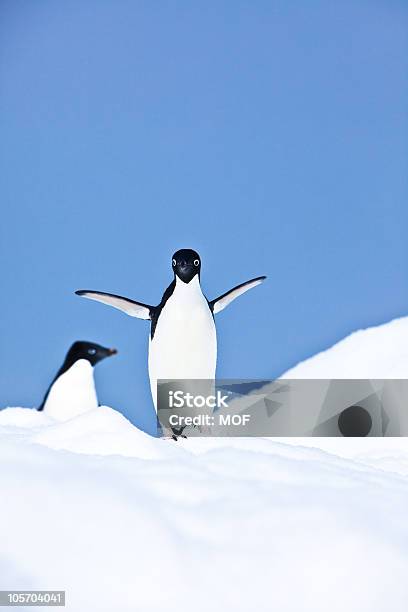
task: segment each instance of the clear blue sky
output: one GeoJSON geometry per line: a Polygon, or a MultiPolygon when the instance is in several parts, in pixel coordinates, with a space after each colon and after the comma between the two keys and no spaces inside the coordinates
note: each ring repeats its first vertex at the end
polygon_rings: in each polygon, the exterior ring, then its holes
{"type": "Polygon", "coordinates": [[[1,282],[0,405],[37,405],[72,341],[82,338],[118,347],[120,355],[97,366],[96,377],[100,400],[119,409],[136,424],[150,431],[154,425],[147,375],[148,324],[104,306],[75,297],[74,289],[89,288],[114,292],[155,304],[171,279],[171,252],[184,246],[198,250],[203,259],[202,284],[210,299],[252,276],[268,274],[268,282],[244,296],[217,317],[219,340],[219,377],[275,377],[295,363],[334,343],[356,328],[378,324],[408,313],[407,229],[408,225],[408,4],[394,0],[209,2],[109,0],[0,0],[0,122],[1,282]]]}

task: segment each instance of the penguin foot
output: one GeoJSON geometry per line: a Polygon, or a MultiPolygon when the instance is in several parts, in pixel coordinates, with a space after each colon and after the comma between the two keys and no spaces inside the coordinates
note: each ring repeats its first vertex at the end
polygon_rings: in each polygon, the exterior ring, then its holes
{"type": "Polygon", "coordinates": [[[174,441],[178,441],[179,438],[187,439],[187,436],[183,434],[175,435],[177,434],[172,434],[171,437],[174,441]]]}

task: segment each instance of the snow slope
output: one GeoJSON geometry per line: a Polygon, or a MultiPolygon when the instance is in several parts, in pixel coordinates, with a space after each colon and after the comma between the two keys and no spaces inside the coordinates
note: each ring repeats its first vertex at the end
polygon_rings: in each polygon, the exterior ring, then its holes
{"type": "Polygon", "coordinates": [[[354,332],[331,348],[316,355],[302,362],[285,373],[282,377],[303,379],[310,378],[337,378],[354,379],[359,378],[376,379],[392,378],[396,379],[408,377],[408,317],[402,317],[382,325],[354,332]]]}
{"type": "MultiPolygon", "coordinates": [[[[404,439],[306,439],[285,441],[266,439],[193,439],[176,442],[154,439],[141,432],[114,409],[102,407],[61,424],[31,409],[11,408],[0,411],[0,589],[66,589],[68,612],[222,611],[275,610],[281,612],[387,612],[405,612],[408,598],[408,526],[406,518],[408,499],[408,445],[404,439]],[[330,451],[304,446],[312,440],[330,451]]],[[[399,326],[395,352],[377,351],[381,378],[405,360],[402,339],[407,319],[388,324],[391,336],[399,326]]],[[[376,332],[385,337],[387,326],[358,333],[358,360],[376,332]]],[[[341,365],[338,345],[325,354],[329,362],[340,369],[341,365]]],[[[337,375],[319,354],[315,368],[337,375]]],[[[296,367],[313,375],[312,360],[296,367]]],[[[341,344],[355,343],[355,334],[341,344]]]]}

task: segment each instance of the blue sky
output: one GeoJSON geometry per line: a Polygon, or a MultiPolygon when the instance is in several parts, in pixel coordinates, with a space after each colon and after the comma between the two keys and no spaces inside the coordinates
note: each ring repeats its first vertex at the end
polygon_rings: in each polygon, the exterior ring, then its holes
{"type": "Polygon", "coordinates": [[[97,366],[96,377],[100,400],[119,409],[138,426],[153,431],[154,421],[147,376],[148,323],[74,296],[74,289],[87,288],[110,291],[155,304],[171,280],[171,253],[182,247],[198,249],[203,261],[202,284],[209,299],[253,276],[268,274],[267,282],[236,301],[217,317],[219,340],[218,375],[225,377],[273,377],[360,327],[374,325],[408,313],[407,235],[408,71],[408,6],[404,1],[337,1],[173,2],[77,0],[58,2],[47,0],[1,0],[0,9],[0,168],[2,292],[0,323],[0,405],[37,405],[72,341],[86,339],[118,347],[120,355],[97,366]]]}

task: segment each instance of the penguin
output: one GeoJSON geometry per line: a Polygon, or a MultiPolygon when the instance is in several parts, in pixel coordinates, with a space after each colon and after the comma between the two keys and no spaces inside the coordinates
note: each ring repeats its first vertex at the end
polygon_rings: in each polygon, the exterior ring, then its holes
{"type": "Polygon", "coordinates": [[[60,369],[51,383],[38,410],[60,421],[64,421],[97,407],[98,403],[93,374],[93,367],[102,360],[117,353],[116,349],[103,347],[97,344],[85,341],[76,341],[71,346],[60,369]]]}
{"type": "Polygon", "coordinates": [[[201,257],[194,249],[182,249],[173,254],[172,260],[173,280],[165,291],[160,302],[156,307],[114,294],[89,290],[77,290],[77,295],[109,305],[122,311],[130,316],[151,321],[149,344],[148,366],[151,391],[154,405],[157,413],[157,379],[200,379],[215,380],[217,354],[217,343],[214,316],[223,310],[239,296],[263,282],[267,276],[260,276],[241,283],[215,299],[209,300],[205,297],[200,286],[201,257]]]}

